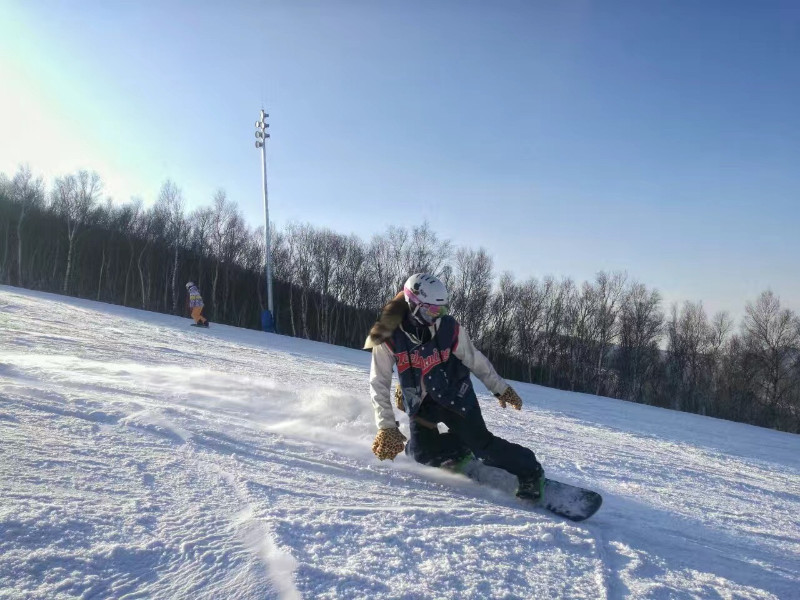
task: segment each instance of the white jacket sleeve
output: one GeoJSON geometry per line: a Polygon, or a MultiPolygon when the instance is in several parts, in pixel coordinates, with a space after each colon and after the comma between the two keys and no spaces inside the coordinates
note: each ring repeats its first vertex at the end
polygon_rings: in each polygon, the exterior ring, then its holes
{"type": "Polygon", "coordinates": [[[393,428],[397,426],[391,399],[391,384],[393,367],[395,362],[394,356],[385,344],[381,344],[372,348],[372,358],[370,372],[370,394],[375,415],[375,419],[378,429],[393,428]]]}
{"type": "Polygon", "coordinates": [[[459,330],[454,351],[454,355],[477,377],[493,394],[502,394],[509,386],[498,374],[488,359],[474,346],[465,329],[459,326],[459,330]]]}

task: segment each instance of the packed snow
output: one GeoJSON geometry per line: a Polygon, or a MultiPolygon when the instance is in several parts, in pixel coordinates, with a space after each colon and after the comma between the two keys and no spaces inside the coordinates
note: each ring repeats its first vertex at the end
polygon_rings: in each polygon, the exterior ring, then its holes
{"type": "Polygon", "coordinates": [[[534,448],[550,477],[597,490],[604,495],[603,507],[591,520],[575,524],[539,509],[528,509],[511,496],[444,471],[415,464],[404,456],[380,463],[369,451],[375,432],[368,392],[369,353],[215,324],[208,331],[190,327],[188,319],[0,286],[0,598],[321,599],[360,598],[699,598],[800,599],[800,436],[598,397],[515,383],[526,404],[521,412],[505,410],[476,382],[487,424],[496,434],[534,448]]]}

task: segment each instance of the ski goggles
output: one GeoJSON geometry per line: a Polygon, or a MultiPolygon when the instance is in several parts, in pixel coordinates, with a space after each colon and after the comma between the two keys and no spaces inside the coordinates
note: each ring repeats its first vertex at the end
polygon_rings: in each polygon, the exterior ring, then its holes
{"type": "Polygon", "coordinates": [[[412,311],[418,316],[427,322],[431,323],[449,313],[449,306],[445,304],[433,304],[420,301],[419,297],[406,287],[405,292],[410,302],[413,306],[412,311]]]}
{"type": "Polygon", "coordinates": [[[420,303],[418,306],[418,314],[425,320],[430,323],[448,314],[450,308],[446,305],[437,305],[425,303],[420,303]]]}

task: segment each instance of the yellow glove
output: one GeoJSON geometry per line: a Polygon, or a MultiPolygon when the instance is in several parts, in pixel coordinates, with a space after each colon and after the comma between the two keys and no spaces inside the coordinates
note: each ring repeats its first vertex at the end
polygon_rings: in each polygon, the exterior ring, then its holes
{"type": "Polygon", "coordinates": [[[404,444],[407,438],[402,434],[398,428],[387,428],[385,429],[380,429],[373,443],[372,450],[379,460],[391,459],[392,460],[400,453],[404,450],[404,444]]]}
{"type": "Polygon", "coordinates": [[[398,410],[405,412],[404,399],[403,395],[402,390],[399,384],[396,386],[394,398],[395,400],[395,404],[398,410]]]}
{"type": "Polygon", "coordinates": [[[522,404],[522,399],[510,385],[502,394],[498,394],[496,395],[502,408],[506,408],[507,403],[517,410],[521,410],[522,404]]]}

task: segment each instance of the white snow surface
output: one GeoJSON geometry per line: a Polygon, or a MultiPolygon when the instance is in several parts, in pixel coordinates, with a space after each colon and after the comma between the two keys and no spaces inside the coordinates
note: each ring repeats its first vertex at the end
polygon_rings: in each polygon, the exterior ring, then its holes
{"type": "Polygon", "coordinates": [[[0,598],[322,599],[355,598],[655,598],[800,599],[800,436],[598,397],[514,383],[526,404],[521,412],[505,410],[476,382],[485,419],[493,433],[533,448],[550,477],[600,491],[605,504],[593,518],[578,525],[538,509],[528,510],[514,498],[404,457],[380,463],[369,451],[375,432],[368,392],[369,353],[215,324],[208,330],[189,327],[188,319],[0,286],[0,598]]]}

